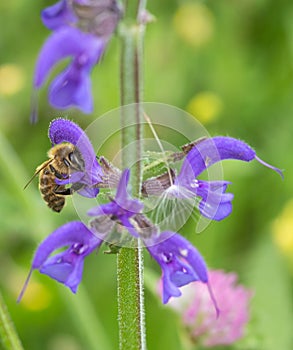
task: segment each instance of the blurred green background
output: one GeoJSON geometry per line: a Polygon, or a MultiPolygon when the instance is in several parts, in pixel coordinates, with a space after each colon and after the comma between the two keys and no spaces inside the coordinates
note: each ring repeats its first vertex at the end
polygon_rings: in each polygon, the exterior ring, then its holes
{"type": "MultiPolygon", "coordinates": [[[[251,319],[244,338],[233,346],[221,349],[264,350],[293,349],[293,317],[292,294],[293,252],[293,164],[292,160],[293,140],[293,2],[289,0],[260,0],[158,1],[150,0],[147,7],[157,20],[147,27],[145,39],[145,101],[163,102],[190,112],[206,127],[211,135],[227,135],[242,139],[254,147],[261,158],[285,170],[284,182],[274,173],[256,163],[252,165],[230,162],[224,163],[225,179],[231,181],[230,191],[235,194],[232,215],[222,222],[210,224],[204,233],[196,235],[191,222],[180,231],[199,248],[211,268],[237,272],[241,282],[255,292],[251,305],[251,319]]],[[[93,90],[95,98],[95,114],[83,115],[77,111],[60,112],[51,108],[46,101],[46,88],[39,93],[39,121],[35,126],[29,123],[34,65],[39,49],[49,33],[42,25],[39,15],[41,10],[54,1],[37,1],[13,0],[0,2],[0,229],[0,287],[25,349],[34,350],[118,349],[116,289],[116,257],[111,255],[94,254],[86,259],[83,281],[77,295],[73,295],[64,287],[35,271],[23,301],[18,305],[16,299],[29,270],[32,255],[39,241],[60,225],[77,217],[70,199],[61,216],[49,211],[39,195],[36,181],[25,191],[21,190],[38,165],[44,161],[50,145],[47,136],[48,124],[53,117],[67,115],[85,127],[98,116],[119,105],[119,42],[117,38],[112,39],[103,60],[93,71],[93,90]]],[[[185,349],[181,344],[177,316],[167,307],[162,305],[151,289],[146,288],[146,320],[148,349],[185,349]]],[[[159,269],[145,253],[146,267],[159,276],[159,269]]]]}

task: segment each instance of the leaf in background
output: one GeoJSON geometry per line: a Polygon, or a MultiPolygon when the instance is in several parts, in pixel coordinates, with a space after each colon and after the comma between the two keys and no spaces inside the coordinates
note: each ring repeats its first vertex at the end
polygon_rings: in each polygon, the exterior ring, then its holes
{"type": "Polygon", "coordinates": [[[293,348],[293,308],[291,287],[291,283],[288,271],[282,257],[279,253],[277,248],[273,243],[271,234],[263,234],[259,242],[255,245],[255,249],[251,252],[246,269],[247,276],[246,280],[248,285],[255,290],[255,295],[251,304],[252,316],[255,320],[255,327],[254,334],[260,334],[263,339],[263,350],[269,350],[284,349],[288,350],[293,348]]]}

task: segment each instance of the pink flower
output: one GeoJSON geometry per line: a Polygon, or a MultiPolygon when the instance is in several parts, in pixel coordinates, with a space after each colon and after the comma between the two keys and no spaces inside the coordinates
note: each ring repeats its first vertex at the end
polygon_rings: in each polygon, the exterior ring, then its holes
{"type": "Polygon", "coordinates": [[[181,289],[182,295],[180,298],[171,298],[169,304],[178,313],[182,316],[182,320],[192,340],[201,343],[203,346],[210,347],[218,345],[224,345],[233,343],[243,336],[245,327],[249,319],[249,302],[253,293],[242,285],[237,284],[237,275],[234,273],[226,273],[219,270],[209,271],[209,278],[212,289],[220,311],[218,318],[216,317],[214,307],[208,291],[205,284],[197,283],[191,283],[185,286],[181,289]]]}

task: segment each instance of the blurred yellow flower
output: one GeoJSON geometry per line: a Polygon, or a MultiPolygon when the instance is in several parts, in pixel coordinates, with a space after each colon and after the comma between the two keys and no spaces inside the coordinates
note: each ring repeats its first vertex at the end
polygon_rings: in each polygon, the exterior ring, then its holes
{"type": "Polygon", "coordinates": [[[293,199],[288,202],[279,216],[273,224],[273,232],[275,241],[277,245],[284,254],[292,258],[293,250],[293,199]]]}
{"type": "Polygon", "coordinates": [[[204,124],[208,123],[216,119],[222,110],[223,108],[223,102],[219,96],[212,92],[207,91],[199,93],[193,97],[190,101],[187,106],[187,111],[191,114],[195,116],[198,120],[204,124]]]}
{"type": "Polygon", "coordinates": [[[175,30],[181,38],[191,45],[195,47],[199,47],[209,41],[213,34],[214,30],[214,21],[212,12],[208,8],[207,6],[201,3],[188,2],[181,5],[178,9],[174,16],[173,22],[175,30]]]}
{"type": "Polygon", "coordinates": [[[21,301],[21,305],[22,304],[28,309],[33,311],[37,311],[42,310],[48,307],[50,304],[52,297],[50,292],[46,287],[39,283],[31,281],[28,286],[27,288],[27,292],[23,297],[21,301]]]}
{"type": "Polygon", "coordinates": [[[10,96],[15,94],[17,93],[23,88],[25,80],[25,75],[23,70],[21,67],[14,64],[4,64],[0,66],[0,95],[6,96],[10,96]]]}

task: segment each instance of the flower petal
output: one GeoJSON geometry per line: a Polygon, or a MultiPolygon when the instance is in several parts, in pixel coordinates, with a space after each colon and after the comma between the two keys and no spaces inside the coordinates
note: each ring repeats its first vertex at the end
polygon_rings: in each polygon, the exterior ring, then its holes
{"type": "Polygon", "coordinates": [[[204,283],[208,283],[208,278],[206,265],[202,257],[195,247],[194,247],[184,238],[178,234],[168,231],[164,231],[159,236],[144,240],[148,250],[151,255],[158,263],[160,265],[163,272],[163,303],[167,303],[171,296],[178,296],[182,294],[178,288],[193,281],[200,281],[204,283]]]}
{"type": "Polygon", "coordinates": [[[124,216],[120,216],[122,217],[120,218],[122,226],[127,229],[130,234],[134,237],[138,238],[139,236],[138,232],[137,231],[135,227],[134,229],[134,227],[129,220],[129,219],[125,214],[124,216]]]}
{"type": "Polygon", "coordinates": [[[266,163],[257,157],[253,149],[244,142],[228,137],[214,137],[214,138],[202,140],[195,144],[188,153],[182,165],[179,175],[175,178],[174,185],[168,189],[170,195],[180,198],[190,198],[194,195],[203,198],[199,204],[199,209],[202,215],[208,218],[219,221],[228,216],[232,210],[232,203],[233,195],[229,193],[225,193],[228,183],[225,181],[204,181],[198,180],[195,178],[214,163],[227,159],[234,159],[248,162],[255,159],[262,164],[277,172],[283,177],[282,171],[266,163]]]}
{"type": "Polygon", "coordinates": [[[46,27],[51,30],[55,30],[65,25],[68,25],[69,23],[73,23],[77,21],[77,18],[72,10],[68,5],[68,4],[67,0],[60,0],[60,1],[53,5],[48,7],[42,11],[41,16],[43,22],[46,27]]]}
{"type": "Polygon", "coordinates": [[[99,188],[94,186],[92,186],[100,181],[100,176],[96,176],[101,173],[99,168],[96,173],[95,179],[93,178],[89,181],[87,176],[85,176],[85,173],[80,171],[70,174],[69,178],[62,180],[61,180],[57,178],[55,179],[55,183],[59,185],[65,185],[72,184],[71,188],[72,192],[76,192],[81,195],[88,198],[95,198],[99,192],[99,188]]]}
{"type": "Polygon", "coordinates": [[[102,244],[103,241],[96,237],[82,222],[78,221],[74,221],[66,224],[62,226],[57,229],[46,238],[39,246],[35,254],[32,264],[32,269],[39,269],[45,262],[52,253],[56,250],[62,247],[71,245],[77,243],[88,246],[91,251],[97,247],[102,244]]]}
{"type": "Polygon", "coordinates": [[[112,219],[120,224],[129,231],[130,234],[135,237],[138,237],[138,233],[132,224],[129,219],[140,212],[143,208],[143,204],[137,199],[132,198],[127,191],[127,187],[129,179],[130,173],[129,169],[125,169],[122,173],[118,184],[115,198],[108,203],[100,205],[91,209],[86,213],[90,216],[102,216],[109,215],[112,219]]]}
{"type": "Polygon", "coordinates": [[[118,203],[121,201],[123,202],[125,199],[125,198],[129,197],[127,190],[127,186],[129,181],[130,174],[130,170],[129,169],[125,169],[121,175],[118,186],[117,185],[117,190],[115,198],[118,203]]]}
{"type": "Polygon", "coordinates": [[[212,207],[203,200],[202,200],[199,205],[199,209],[201,214],[206,217],[212,220],[220,221],[224,219],[231,214],[232,210],[232,203],[230,202],[222,202],[216,204],[218,205],[212,207]]]}
{"type": "Polygon", "coordinates": [[[80,195],[84,197],[91,198],[95,198],[98,194],[99,192],[99,188],[88,186],[85,185],[83,188],[77,191],[76,192],[80,195]]]}
{"type": "Polygon", "coordinates": [[[128,194],[127,190],[127,186],[129,179],[130,172],[129,169],[125,169],[122,173],[118,184],[115,198],[109,203],[103,204],[99,206],[92,208],[87,212],[89,216],[109,215],[113,215],[122,222],[122,217],[128,218],[140,212],[143,208],[143,203],[138,200],[133,198],[128,194]]]}
{"type": "Polygon", "coordinates": [[[73,293],[76,293],[78,285],[81,283],[84,261],[85,256],[80,255],[76,257],[75,261],[70,261],[72,260],[70,251],[68,252],[61,253],[49,258],[43,265],[40,269],[41,274],[45,274],[63,284],[64,284],[71,289],[73,293]]]}
{"type": "Polygon", "coordinates": [[[131,216],[136,213],[139,213],[143,208],[143,204],[137,199],[132,198],[129,194],[127,190],[127,186],[129,181],[130,174],[130,170],[129,169],[125,169],[122,173],[120,180],[117,187],[117,193],[116,191],[115,201],[122,210],[129,212],[130,217],[131,216]]]}
{"type": "Polygon", "coordinates": [[[195,194],[203,199],[201,201],[199,204],[199,209],[202,215],[210,219],[218,221],[222,220],[230,214],[232,210],[232,201],[234,197],[232,193],[225,193],[227,186],[228,182],[224,181],[204,181],[198,180],[198,186],[196,189],[195,194]]]}
{"type": "Polygon", "coordinates": [[[106,43],[104,40],[88,33],[85,33],[76,28],[70,27],[62,27],[54,32],[47,40],[43,46],[39,55],[35,70],[34,85],[37,89],[41,87],[54,65],[61,60],[69,56],[76,58],[76,63],[81,67],[87,68],[88,73],[93,65],[97,63],[103,52],[106,43]]]}
{"type": "Polygon", "coordinates": [[[254,150],[249,146],[245,143],[239,140],[233,138],[227,137],[213,137],[215,138],[205,139],[194,146],[188,153],[184,161],[178,178],[185,177],[191,177],[195,178],[211,165],[222,160],[227,159],[233,159],[245,161],[249,162],[254,159],[256,155],[254,150]]]}
{"type": "Polygon", "coordinates": [[[116,203],[111,201],[111,202],[94,207],[89,210],[88,210],[87,214],[90,216],[97,216],[112,215],[116,215],[119,208],[117,208],[117,204],[116,203]]]}
{"type": "Polygon", "coordinates": [[[72,183],[78,182],[83,178],[84,174],[83,172],[79,171],[75,172],[71,173],[73,174],[69,174],[69,177],[63,180],[56,178],[55,179],[55,183],[59,185],[66,185],[72,183]]]}
{"type": "Polygon", "coordinates": [[[67,109],[72,107],[76,107],[85,113],[91,113],[93,110],[93,103],[91,89],[91,80],[89,74],[72,63],[69,67],[57,76],[53,81],[50,86],[49,95],[49,100],[52,106],[59,109],[67,109]]]}
{"type": "Polygon", "coordinates": [[[67,119],[60,118],[52,121],[50,124],[48,133],[51,141],[52,145],[58,144],[63,142],[67,142],[71,143],[77,147],[81,154],[85,164],[85,179],[81,179],[77,181],[91,186],[101,181],[102,171],[101,167],[98,162],[92,145],[89,139],[83,129],[81,129],[78,125],[67,119]]]}
{"type": "Polygon", "coordinates": [[[95,236],[82,222],[74,221],[75,222],[70,222],[58,228],[44,240],[40,244],[34,256],[31,269],[17,300],[19,302],[24,294],[33,270],[37,269],[42,273],[46,274],[67,286],[75,293],[82,277],[83,263],[84,258],[101,245],[103,241],[95,236]],[[69,246],[66,250],[53,256],[49,256],[57,249],[69,246]]]}

